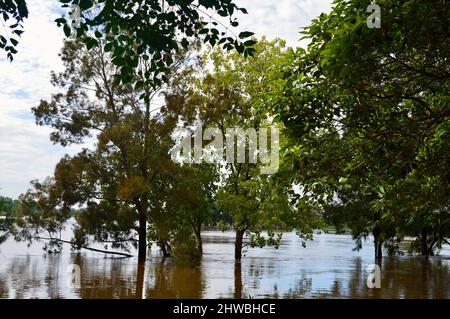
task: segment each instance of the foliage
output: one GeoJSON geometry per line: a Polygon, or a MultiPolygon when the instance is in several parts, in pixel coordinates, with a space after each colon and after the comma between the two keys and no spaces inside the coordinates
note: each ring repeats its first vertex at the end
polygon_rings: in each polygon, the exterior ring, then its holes
{"type": "Polygon", "coordinates": [[[16,215],[20,208],[20,203],[18,200],[14,200],[10,198],[6,197],[0,196],[0,216],[7,216],[7,217],[11,216],[12,217],[16,216],[16,215]]]}
{"type": "Polygon", "coordinates": [[[303,31],[310,42],[306,50],[298,49],[285,89],[286,95],[278,104],[278,118],[285,124],[291,144],[291,154],[297,164],[296,180],[303,186],[305,201],[321,210],[336,200],[336,195],[344,190],[353,195],[353,203],[363,199],[367,206],[369,217],[364,228],[370,230],[392,224],[400,226],[418,216],[440,211],[442,218],[449,219],[449,158],[448,147],[450,143],[449,126],[449,67],[448,58],[450,54],[449,27],[450,18],[447,1],[377,1],[382,9],[382,25],[380,29],[370,29],[366,26],[368,1],[356,1],[336,0],[330,14],[323,14],[303,31]]]}
{"type": "MultiPolygon", "coordinates": [[[[246,9],[238,7],[232,0],[201,0],[197,1],[175,0],[147,0],[143,1],[131,0],[122,1],[102,0],[58,0],[63,8],[70,8],[74,5],[78,5],[80,10],[79,25],[72,28],[73,22],[63,17],[57,19],[56,24],[62,26],[67,39],[74,33],[76,38],[82,40],[87,49],[102,47],[105,52],[110,52],[112,61],[117,71],[116,78],[120,83],[133,84],[138,90],[142,85],[151,86],[155,89],[159,87],[162,81],[168,80],[166,74],[173,63],[175,53],[186,49],[199,38],[213,46],[218,44],[229,50],[235,49],[245,56],[253,55],[253,50],[254,41],[249,39],[253,33],[246,31],[235,35],[232,30],[239,25],[235,15],[240,12],[247,13],[246,9]],[[142,59],[149,62],[146,71],[140,73],[141,79],[136,79],[135,74],[141,71],[140,66],[142,59]],[[215,14],[229,19],[229,26],[211,16],[215,14]]],[[[11,17],[18,22],[10,26],[13,33],[19,36],[23,32],[21,23],[28,15],[26,0],[2,0],[0,4],[0,18],[6,21],[11,17]]],[[[8,58],[12,60],[18,40],[11,37],[8,41],[3,35],[0,39],[0,47],[8,52],[8,58]]]]}
{"type": "MultiPolygon", "coordinates": [[[[235,49],[246,56],[253,53],[251,40],[240,42],[253,34],[249,32],[241,32],[237,38],[218,20],[207,21],[209,10],[223,17],[228,17],[230,25],[234,27],[238,26],[237,20],[233,17],[236,12],[247,12],[229,0],[197,1],[173,0],[169,1],[153,0],[137,1],[133,0],[123,1],[113,1],[101,0],[96,2],[88,0],[82,1],[60,1],[61,3],[79,3],[81,10],[81,26],[75,30],[77,37],[83,37],[85,43],[88,48],[99,45],[99,39],[104,39],[103,44],[105,51],[110,51],[114,65],[118,67],[120,71],[119,79],[126,83],[132,81],[136,72],[140,57],[151,61],[147,74],[142,74],[148,84],[152,84],[157,87],[164,78],[164,74],[173,62],[173,52],[188,48],[193,39],[199,38],[213,46],[219,43],[228,49],[235,49]],[[95,36],[87,36],[89,30],[95,30],[95,36]]],[[[67,21],[62,18],[57,20],[58,24],[63,24],[66,36],[70,36],[71,30],[67,21]]]]}
{"type": "MultiPolygon", "coordinates": [[[[219,49],[208,52],[200,59],[200,71],[180,80],[174,92],[181,96],[179,101],[188,108],[197,110],[186,121],[197,127],[217,128],[224,133],[229,128],[239,127],[245,130],[251,128],[275,127],[280,125],[271,120],[270,98],[269,93],[278,90],[282,81],[280,66],[287,60],[287,56],[293,52],[285,48],[284,40],[267,41],[263,38],[255,47],[256,51],[254,57],[246,59],[236,53],[228,53],[219,49]]],[[[250,235],[252,246],[279,245],[282,231],[297,228],[300,233],[305,231],[305,239],[312,232],[314,221],[318,217],[312,219],[293,208],[290,202],[292,186],[283,174],[271,176],[261,174],[262,163],[222,163],[220,185],[216,198],[218,207],[224,216],[229,216],[236,231],[236,258],[240,260],[244,233],[250,235]],[[267,236],[262,235],[264,231],[268,231],[267,236]]]]}
{"type": "MultiPolygon", "coordinates": [[[[367,236],[374,235],[375,257],[381,257],[383,244],[389,253],[396,253],[404,236],[416,237],[409,250],[426,255],[435,254],[450,238],[450,172],[449,168],[450,122],[450,14],[447,1],[378,0],[382,13],[381,28],[369,29],[366,23],[369,0],[335,0],[332,11],[317,18],[303,32],[309,43],[307,48],[287,49],[283,40],[256,41],[248,31],[234,36],[232,31],[209,15],[215,12],[228,19],[232,27],[236,27],[235,13],[246,11],[229,0],[195,1],[173,0],[117,1],[59,0],[62,5],[78,4],[81,8],[81,23],[73,40],[67,41],[61,55],[66,68],[61,74],[52,74],[52,84],[62,91],[33,109],[38,124],[52,127],[51,141],[66,146],[75,143],[95,142],[93,146],[60,161],[53,177],[41,183],[34,181],[32,190],[21,197],[20,209],[2,208],[12,204],[0,197],[0,209],[19,212],[21,230],[16,237],[31,240],[43,230],[55,237],[78,205],[72,245],[78,249],[94,241],[125,249],[139,247],[139,257],[144,259],[148,241],[158,244],[165,256],[198,261],[202,251],[201,228],[208,223],[231,224],[236,232],[235,257],[241,259],[246,234],[252,247],[279,246],[283,231],[296,230],[303,240],[311,239],[313,230],[323,225],[320,216],[339,230],[351,229],[358,250],[367,236]],[[230,128],[255,129],[274,127],[282,130],[282,156],[277,174],[261,175],[262,163],[174,163],[169,155],[174,146],[174,133],[182,126],[194,132],[197,127],[216,128],[223,132],[230,128]],[[215,47],[198,56],[201,41],[215,47]],[[165,99],[163,105],[156,105],[156,98],[161,93],[165,99]]],[[[1,19],[15,19],[14,35],[21,35],[21,23],[28,14],[25,1],[0,1],[1,19]]],[[[11,60],[18,40],[0,37],[0,44],[11,60]]],[[[68,37],[73,34],[68,21],[63,18],[57,20],[68,37]]]]}
{"type": "Polygon", "coordinates": [[[19,201],[6,197],[0,196],[0,244],[10,237],[14,232],[14,217],[17,216],[21,206],[19,201]]]}
{"type": "MultiPolygon", "coordinates": [[[[218,174],[213,166],[200,164],[181,167],[171,160],[169,152],[174,145],[173,134],[182,116],[191,112],[188,108],[177,105],[170,93],[144,84],[141,90],[113,81],[115,67],[110,61],[110,55],[101,48],[86,50],[79,41],[68,41],[61,54],[66,69],[62,74],[52,74],[52,83],[63,92],[53,95],[50,101],[43,101],[33,109],[38,124],[52,126],[51,140],[64,146],[76,143],[95,142],[93,147],[84,149],[75,156],[65,156],[56,166],[54,176],[42,184],[36,182],[33,189],[25,195],[39,204],[35,221],[32,215],[28,216],[29,225],[23,225],[22,238],[39,239],[39,231],[46,230],[55,243],[60,243],[56,235],[66,221],[75,215],[74,236],[70,242],[75,249],[89,247],[91,242],[105,243],[105,249],[109,247],[128,250],[138,246],[140,261],[145,259],[147,240],[158,245],[164,256],[170,256],[173,250],[178,256],[192,237],[197,249],[191,252],[193,256],[202,253],[201,228],[213,211],[215,186],[218,174]],[[163,105],[157,104],[157,99],[146,101],[139,98],[143,92],[155,98],[160,94],[166,97],[163,105]],[[78,206],[79,210],[73,215],[73,209],[78,206]]],[[[182,77],[190,68],[189,61],[195,58],[195,52],[180,54],[168,75],[174,78],[182,77]]],[[[148,66],[144,62],[141,66],[143,70],[148,66]]]]}
{"type": "MultiPolygon", "coordinates": [[[[53,209],[60,207],[73,208],[76,204],[84,208],[75,217],[77,221],[73,241],[76,247],[86,246],[90,240],[103,243],[112,243],[113,247],[128,249],[139,244],[139,257],[145,259],[147,222],[151,222],[159,229],[163,229],[165,221],[159,218],[164,208],[165,191],[170,185],[169,181],[176,168],[169,155],[169,151],[173,145],[171,134],[182,111],[173,109],[170,105],[162,108],[140,99],[140,95],[156,96],[161,88],[155,90],[150,86],[144,84],[140,90],[128,85],[119,84],[112,80],[117,68],[110,62],[110,54],[104,51],[101,47],[89,50],[83,49],[78,41],[71,41],[66,43],[61,55],[67,69],[63,73],[52,76],[52,83],[65,93],[54,94],[50,101],[42,101],[33,111],[39,125],[48,125],[54,128],[51,138],[54,142],[64,145],[95,140],[95,148],[85,149],[75,156],[63,158],[56,167],[54,177],[50,181],[51,188],[56,188],[53,209]]],[[[179,55],[180,60],[174,65],[182,65],[185,60],[185,55],[179,55]]],[[[144,73],[149,64],[143,63],[140,68],[144,73]]],[[[175,66],[171,72],[178,72],[175,66]]]]}
{"type": "MultiPolygon", "coordinates": [[[[168,210],[175,212],[176,217],[174,220],[174,228],[179,229],[181,234],[185,234],[188,229],[187,234],[188,240],[193,234],[196,250],[201,254],[203,250],[202,243],[201,233],[203,225],[208,224],[211,219],[213,212],[217,209],[216,196],[220,175],[218,166],[213,164],[203,163],[197,164],[193,163],[182,166],[173,181],[173,186],[167,201],[168,210]]],[[[187,236],[181,236],[182,239],[187,236]]]]}
{"type": "Polygon", "coordinates": [[[4,50],[7,54],[7,58],[11,61],[13,60],[13,56],[18,52],[16,48],[19,42],[19,39],[23,32],[23,24],[24,20],[28,17],[29,12],[25,0],[0,0],[0,19],[3,23],[4,29],[5,27],[4,33],[0,33],[0,49],[4,50]],[[9,29],[11,29],[11,33],[10,35],[9,29]]]}

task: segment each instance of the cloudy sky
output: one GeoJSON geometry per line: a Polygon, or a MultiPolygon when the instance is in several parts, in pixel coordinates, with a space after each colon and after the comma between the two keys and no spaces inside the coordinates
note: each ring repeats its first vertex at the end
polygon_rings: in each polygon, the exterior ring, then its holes
{"type": "MultiPolygon", "coordinates": [[[[55,164],[65,153],[72,154],[77,151],[77,147],[64,148],[52,144],[49,139],[50,129],[36,125],[30,109],[38,104],[41,99],[48,99],[54,91],[50,83],[50,72],[63,70],[58,56],[63,40],[63,33],[53,21],[60,16],[56,0],[28,0],[30,17],[25,26],[25,32],[19,46],[19,53],[12,64],[6,61],[4,54],[0,51],[0,195],[16,198],[20,194],[28,189],[30,181],[52,175],[55,164]]],[[[264,35],[270,39],[280,37],[287,40],[289,45],[298,45],[300,27],[308,26],[308,22],[322,12],[330,10],[332,0],[236,0],[237,4],[248,9],[249,15],[241,17],[240,21],[243,29],[255,32],[258,37],[264,35]]]]}

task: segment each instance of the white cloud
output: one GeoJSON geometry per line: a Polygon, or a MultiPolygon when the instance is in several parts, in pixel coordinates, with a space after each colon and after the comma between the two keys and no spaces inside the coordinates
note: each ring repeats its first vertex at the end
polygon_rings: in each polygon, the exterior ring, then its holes
{"type": "MultiPolygon", "coordinates": [[[[62,70],[62,65],[58,56],[63,42],[63,33],[53,21],[59,16],[56,12],[58,5],[55,0],[40,0],[38,1],[29,1],[30,18],[25,25],[25,31],[19,45],[19,51],[13,63],[7,62],[2,51],[0,54],[0,194],[15,197],[28,189],[30,180],[41,179],[52,174],[56,163],[66,153],[74,153],[76,148],[64,149],[51,143],[49,139],[50,129],[36,125],[29,109],[37,105],[41,99],[48,99],[53,91],[50,81],[50,72],[62,70]]],[[[255,32],[258,37],[265,35],[270,39],[280,37],[287,40],[289,45],[298,45],[300,27],[307,26],[310,20],[331,7],[331,0],[236,0],[238,5],[247,8],[249,15],[240,15],[241,29],[255,32]]]]}
{"type": "Polygon", "coordinates": [[[257,37],[265,36],[271,39],[278,37],[285,39],[290,46],[298,46],[298,40],[302,37],[299,33],[301,28],[308,26],[310,21],[321,13],[330,11],[332,0],[236,0],[238,6],[246,8],[249,15],[241,15],[239,21],[242,29],[248,30],[256,33],[257,37]]]}
{"type": "Polygon", "coordinates": [[[26,21],[25,26],[26,31],[21,38],[17,54],[13,63],[8,63],[1,51],[0,69],[0,194],[15,197],[28,189],[30,180],[37,178],[41,179],[52,174],[55,164],[66,153],[74,150],[55,146],[49,141],[49,129],[36,125],[30,111],[31,107],[36,106],[40,100],[48,98],[54,90],[50,84],[50,72],[53,70],[57,71],[62,69],[62,65],[58,56],[63,40],[62,32],[53,21],[59,15],[54,12],[55,0],[29,1],[30,19],[26,21]]]}

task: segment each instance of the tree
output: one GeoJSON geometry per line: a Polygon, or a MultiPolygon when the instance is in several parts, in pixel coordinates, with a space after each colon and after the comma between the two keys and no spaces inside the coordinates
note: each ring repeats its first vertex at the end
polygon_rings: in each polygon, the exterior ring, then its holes
{"type": "Polygon", "coordinates": [[[11,216],[11,217],[15,216],[17,212],[19,209],[20,205],[19,201],[11,199],[11,198],[0,196],[0,216],[7,216],[7,217],[11,216]]]}
{"type": "Polygon", "coordinates": [[[278,117],[284,124],[298,163],[297,180],[303,185],[310,202],[320,209],[335,201],[337,193],[343,188],[353,191],[355,202],[362,194],[371,219],[367,221],[367,229],[376,229],[380,225],[396,225],[427,212],[441,211],[448,219],[449,179],[448,161],[449,129],[449,73],[449,14],[447,1],[377,1],[382,10],[381,29],[369,29],[366,24],[368,16],[366,11],[369,1],[354,1],[338,0],[330,14],[323,14],[304,30],[305,36],[311,41],[306,50],[298,49],[285,89],[286,96],[278,101],[278,117]]]}
{"type": "Polygon", "coordinates": [[[7,197],[0,196],[0,244],[2,243],[12,235],[14,231],[14,218],[18,213],[20,209],[20,202],[7,197]]]}
{"type": "MultiPolygon", "coordinates": [[[[86,247],[90,239],[103,243],[112,243],[114,247],[127,248],[138,245],[139,262],[145,261],[147,248],[147,224],[152,223],[162,233],[167,221],[160,218],[165,205],[166,186],[170,184],[171,175],[177,170],[176,165],[169,156],[169,151],[173,145],[171,135],[183,110],[174,108],[169,104],[162,106],[153,104],[153,99],[140,100],[140,95],[155,97],[161,88],[156,89],[144,83],[138,88],[112,81],[117,68],[110,62],[110,54],[104,51],[102,46],[88,51],[82,48],[79,41],[70,41],[65,44],[61,56],[66,68],[60,75],[53,74],[52,83],[65,93],[54,94],[49,102],[43,101],[33,109],[38,124],[51,126],[54,130],[51,136],[52,141],[65,145],[84,142],[92,139],[96,141],[94,149],[85,149],[75,156],[63,158],[55,169],[55,176],[48,182],[47,191],[37,198],[51,198],[49,210],[65,212],[60,224],[68,218],[67,212],[76,205],[83,208],[75,217],[77,222],[72,243],[77,248],[86,247]]],[[[142,59],[140,66],[141,74],[146,72],[150,62],[142,59]]],[[[188,57],[180,55],[177,65],[183,65],[188,57]]],[[[161,237],[158,243],[163,250],[167,239],[161,237]]],[[[171,73],[176,73],[178,69],[174,66],[171,73]]]]}
{"type": "Polygon", "coordinates": [[[152,224],[149,225],[148,237],[150,241],[158,244],[163,253],[164,257],[174,256],[177,261],[191,263],[197,263],[201,258],[203,251],[203,246],[201,234],[202,226],[208,223],[215,207],[215,193],[217,188],[216,184],[219,176],[216,169],[213,165],[205,163],[195,164],[192,163],[181,166],[175,165],[170,177],[166,180],[158,194],[160,199],[157,209],[152,209],[152,224]]]}
{"type": "MultiPolygon", "coordinates": [[[[219,49],[209,52],[200,59],[199,72],[182,78],[173,92],[180,96],[179,101],[180,105],[194,105],[186,108],[196,109],[186,121],[194,132],[198,127],[219,129],[224,135],[227,129],[239,128],[243,130],[252,129],[260,129],[272,126],[276,127],[280,124],[271,121],[271,111],[267,102],[270,93],[277,90],[282,79],[279,66],[286,60],[286,55],[290,54],[290,49],[285,49],[285,44],[281,39],[270,42],[264,39],[255,46],[256,51],[253,58],[245,58],[236,53],[228,53],[219,49]]],[[[246,156],[246,163],[238,163],[235,158],[227,163],[219,161],[222,165],[220,172],[222,176],[220,185],[216,198],[218,207],[225,216],[229,215],[236,233],[235,248],[235,259],[240,260],[242,256],[242,250],[245,245],[243,241],[245,233],[250,235],[250,246],[279,245],[282,231],[296,228],[305,238],[309,237],[316,219],[294,209],[291,204],[292,186],[289,179],[280,173],[272,176],[261,174],[261,169],[266,163],[250,163],[249,159],[251,155],[246,156]],[[263,231],[268,231],[268,237],[263,237],[263,231]]],[[[249,147],[250,140],[237,142],[249,147]]],[[[224,155],[226,152],[226,145],[217,146],[222,149],[224,155]]],[[[204,142],[202,146],[206,148],[210,143],[204,142]]]]}
{"type": "MultiPolygon", "coordinates": [[[[168,209],[175,212],[176,217],[174,220],[177,228],[187,232],[187,238],[193,233],[195,240],[195,247],[200,256],[203,251],[203,246],[201,233],[203,225],[208,224],[216,207],[216,193],[220,175],[217,166],[213,164],[206,163],[192,164],[182,166],[173,180],[173,186],[168,201],[168,209]]],[[[192,254],[192,249],[187,249],[187,254],[192,254]]],[[[186,240],[186,236],[181,236],[179,240],[186,240]]]]}
{"type": "Polygon", "coordinates": [[[13,228],[13,224],[12,220],[4,219],[0,219],[0,244],[4,242],[9,238],[12,233],[13,228]]]}
{"type": "Polygon", "coordinates": [[[450,218],[448,212],[448,205],[442,209],[435,209],[431,211],[424,211],[414,214],[404,221],[404,227],[402,227],[402,231],[405,236],[412,236],[416,238],[411,244],[408,251],[415,253],[419,253],[424,256],[431,256],[436,254],[445,244],[449,244],[450,232],[450,218]]]}
{"type": "Polygon", "coordinates": [[[390,254],[394,254],[398,249],[397,245],[399,240],[393,240],[397,234],[397,225],[385,220],[381,218],[379,212],[371,210],[369,205],[371,198],[366,194],[350,192],[338,192],[337,200],[331,204],[324,207],[324,219],[332,222],[338,232],[344,227],[350,230],[356,242],[355,250],[359,250],[362,248],[363,240],[366,240],[368,236],[372,234],[374,239],[374,255],[376,260],[380,261],[383,255],[382,247],[384,246],[389,249],[390,254]]]}

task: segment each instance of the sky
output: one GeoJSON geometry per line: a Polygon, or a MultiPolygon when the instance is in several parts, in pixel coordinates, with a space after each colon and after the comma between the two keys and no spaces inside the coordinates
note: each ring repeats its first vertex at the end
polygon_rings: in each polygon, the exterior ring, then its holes
{"type": "MultiPolygon", "coordinates": [[[[63,32],[54,22],[61,14],[56,0],[28,0],[30,15],[24,26],[25,32],[22,36],[18,49],[19,52],[12,63],[6,60],[4,53],[0,51],[0,195],[15,198],[28,190],[31,180],[37,179],[41,180],[52,175],[56,164],[65,154],[75,154],[81,146],[62,147],[54,144],[49,140],[50,128],[37,126],[30,109],[38,105],[41,100],[48,100],[55,91],[50,82],[50,71],[62,71],[62,64],[58,56],[63,42],[63,32]]],[[[330,10],[332,0],[236,0],[237,5],[248,9],[248,15],[239,15],[242,30],[255,32],[257,37],[266,36],[269,40],[278,37],[286,40],[289,46],[299,46],[300,28],[308,25],[310,20],[322,13],[330,10]]]]}

